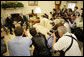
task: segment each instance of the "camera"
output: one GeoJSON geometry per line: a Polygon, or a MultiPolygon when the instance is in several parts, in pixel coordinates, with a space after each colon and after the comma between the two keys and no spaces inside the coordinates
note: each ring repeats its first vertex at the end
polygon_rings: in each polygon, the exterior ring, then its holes
{"type": "Polygon", "coordinates": [[[56,24],[53,22],[49,23],[53,26],[56,24]]]}
{"type": "Polygon", "coordinates": [[[52,21],[56,19],[57,18],[53,17],[50,19],[52,21]]]}
{"type": "Polygon", "coordinates": [[[55,25],[53,23],[54,27],[47,33],[50,37],[52,33],[55,33],[55,36],[58,38],[60,38],[57,28],[60,26],[64,26],[62,25],[64,24],[60,23],[55,25]]]}
{"type": "Polygon", "coordinates": [[[49,13],[52,14],[52,12],[49,13]]]}
{"type": "Polygon", "coordinates": [[[49,32],[47,33],[50,37],[52,33],[55,33],[55,35],[57,38],[58,40],[60,38],[59,34],[57,30],[50,30],[50,34],[49,32]]]}
{"type": "Polygon", "coordinates": [[[54,26],[52,29],[55,30],[58,30],[56,29],[60,26],[63,26],[63,24],[61,23],[55,25],[54,26]]]}
{"type": "Polygon", "coordinates": [[[54,29],[51,30],[47,33],[50,37],[51,35],[51,34],[56,32],[58,30],[52,30],[54,29]]]}

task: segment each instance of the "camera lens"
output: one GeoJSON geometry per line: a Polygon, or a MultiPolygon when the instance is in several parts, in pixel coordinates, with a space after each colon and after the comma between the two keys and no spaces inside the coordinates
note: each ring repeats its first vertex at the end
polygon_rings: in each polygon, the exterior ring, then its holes
{"type": "Polygon", "coordinates": [[[53,26],[56,24],[53,22],[49,23],[53,26]]]}
{"type": "Polygon", "coordinates": [[[54,33],[54,31],[52,30],[49,31],[52,33],[54,33]]]}
{"type": "Polygon", "coordinates": [[[50,36],[52,35],[48,32],[47,34],[50,36]]]}

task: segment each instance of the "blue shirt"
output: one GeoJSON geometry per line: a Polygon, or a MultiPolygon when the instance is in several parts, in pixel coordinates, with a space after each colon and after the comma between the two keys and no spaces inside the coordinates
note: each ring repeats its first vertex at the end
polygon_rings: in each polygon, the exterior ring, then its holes
{"type": "Polygon", "coordinates": [[[47,41],[50,48],[52,48],[53,38],[52,36],[49,36],[49,38],[47,38],[47,41]]]}
{"type": "Polygon", "coordinates": [[[31,39],[26,37],[18,36],[17,36],[13,39],[8,41],[8,46],[9,52],[9,56],[30,56],[31,55],[30,52],[30,46],[32,43],[31,39]]]}

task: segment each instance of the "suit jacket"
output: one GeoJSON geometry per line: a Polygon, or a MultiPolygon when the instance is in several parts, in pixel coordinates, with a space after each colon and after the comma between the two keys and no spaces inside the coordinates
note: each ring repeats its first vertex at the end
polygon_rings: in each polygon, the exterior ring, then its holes
{"type": "Polygon", "coordinates": [[[5,21],[6,22],[6,26],[12,26],[13,24],[13,19],[12,18],[10,19],[7,17],[5,21]]]}
{"type": "Polygon", "coordinates": [[[43,36],[45,35],[39,34],[41,35],[38,34],[32,38],[32,43],[35,47],[33,55],[36,56],[44,56],[49,55],[49,50],[47,45],[47,41],[45,37],[43,36]]]}
{"type": "Polygon", "coordinates": [[[28,22],[28,20],[24,14],[23,17],[24,22],[28,22]]]}
{"type": "Polygon", "coordinates": [[[78,16],[79,15],[81,14],[77,11],[73,11],[72,14],[74,14],[78,16]]]}
{"type": "Polygon", "coordinates": [[[64,9],[63,7],[62,12],[63,13],[67,12],[67,9],[64,9]]]}

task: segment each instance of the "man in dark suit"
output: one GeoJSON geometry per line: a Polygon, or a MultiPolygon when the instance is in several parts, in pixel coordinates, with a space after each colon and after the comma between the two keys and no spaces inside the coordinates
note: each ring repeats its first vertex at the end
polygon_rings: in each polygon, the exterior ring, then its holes
{"type": "Polygon", "coordinates": [[[26,31],[28,28],[28,20],[25,15],[24,16],[21,12],[20,15],[22,20],[22,24],[24,24],[25,22],[26,26],[26,31]]]}
{"type": "Polygon", "coordinates": [[[77,5],[76,7],[75,5],[74,10],[75,11],[71,12],[77,16],[80,16],[80,13],[77,11],[78,9],[77,5]]]}
{"type": "Polygon", "coordinates": [[[53,14],[51,11],[50,13],[52,17],[50,20],[55,20],[57,15],[56,9],[53,9],[53,14]]]}
{"type": "Polygon", "coordinates": [[[14,34],[12,32],[12,28],[16,28],[15,27],[13,23],[13,19],[11,15],[10,15],[6,18],[5,23],[6,21],[6,28],[7,26],[9,30],[10,28],[10,34],[14,34]]]}
{"type": "Polygon", "coordinates": [[[17,22],[20,23],[21,27],[22,27],[24,23],[23,19],[19,13],[19,17],[18,15],[17,20],[18,18],[17,22]]]}
{"type": "Polygon", "coordinates": [[[61,12],[63,16],[67,11],[66,5],[65,4],[64,7],[61,12]]]}

